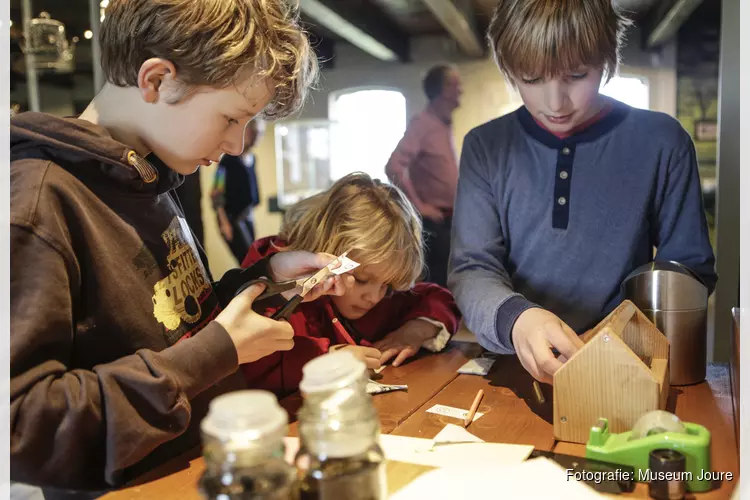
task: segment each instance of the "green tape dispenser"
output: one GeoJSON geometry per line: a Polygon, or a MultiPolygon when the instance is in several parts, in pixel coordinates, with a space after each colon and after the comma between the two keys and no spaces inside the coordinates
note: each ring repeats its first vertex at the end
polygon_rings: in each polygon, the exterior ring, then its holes
{"type": "Polygon", "coordinates": [[[639,482],[649,482],[658,471],[649,471],[649,453],[657,449],[671,449],[682,453],[686,457],[685,474],[687,489],[692,492],[707,492],[712,486],[710,470],[710,433],[704,426],[680,421],[676,415],[662,410],[657,410],[645,414],[638,420],[632,430],[618,434],[611,434],[608,429],[608,420],[603,418],[599,420],[598,424],[591,428],[589,440],[586,446],[586,458],[631,466],[635,469],[635,480],[639,482]],[[707,475],[708,479],[700,479],[707,475]]]}

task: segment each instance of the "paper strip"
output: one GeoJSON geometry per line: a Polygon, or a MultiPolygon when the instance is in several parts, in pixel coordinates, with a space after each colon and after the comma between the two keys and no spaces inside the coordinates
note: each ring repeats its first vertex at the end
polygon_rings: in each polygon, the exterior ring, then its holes
{"type": "Polygon", "coordinates": [[[343,274],[351,271],[360,265],[360,264],[350,259],[344,255],[341,255],[337,260],[339,263],[339,265],[332,269],[329,263],[329,271],[335,275],[343,274]]]}
{"type": "MultiPolygon", "coordinates": [[[[468,416],[469,410],[463,409],[437,404],[430,408],[431,409],[426,410],[427,412],[459,419],[464,420],[468,416]]],[[[481,412],[477,412],[474,417],[472,421],[475,421],[483,415],[481,412]]]]}

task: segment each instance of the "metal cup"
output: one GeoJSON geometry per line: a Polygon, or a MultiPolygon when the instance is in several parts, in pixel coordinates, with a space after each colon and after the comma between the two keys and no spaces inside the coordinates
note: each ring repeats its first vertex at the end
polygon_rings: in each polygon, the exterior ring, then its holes
{"type": "Polygon", "coordinates": [[[707,321],[708,289],[696,274],[684,265],[674,262],[666,262],[656,261],[640,267],[632,272],[622,283],[622,288],[625,298],[631,301],[642,311],[669,340],[670,346],[669,372],[671,385],[689,385],[699,383],[705,380],[707,360],[707,321]]]}

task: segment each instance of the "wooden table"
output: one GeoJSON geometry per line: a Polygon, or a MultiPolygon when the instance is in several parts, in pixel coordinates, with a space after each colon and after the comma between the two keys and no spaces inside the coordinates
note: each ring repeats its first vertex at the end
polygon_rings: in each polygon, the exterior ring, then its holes
{"type": "MultiPolygon", "coordinates": [[[[378,381],[387,384],[408,384],[408,391],[397,391],[376,395],[373,399],[381,421],[381,433],[388,434],[445,387],[458,376],[457,370],[470,359],[479,355],[483,350],[478,344],[471,342],[450,342],[444,351],[436,355],[422,355],[399,367],[386,367],[378,381]]],[[[135,485],[103,495],[102,499],[110,500],[179,498],[181,500],[198,500],[199,496],[195,486],[204,470],[203,460],[200,456],[200,450],[196,449],[166,464],[161,468],[140,478],[135,485]]],[[[393,492],[430,468],[404,464],[388,463],[389,487],[393,492]]],[[[281,406],[287,410],[290,418],[289,436],[298,436],[296,415],[302,401],[298,394],[280,400],[281,406]]]]}
{"type": "MultiPolygon", "coordinates": [[[[529,444],[539,449],[580,456],[584,454],[584,445],[554,442],[552,426],[552,394],[550,386],[542,386],[546,402],[539,404],[533,394],[531,378],[514,356],[500,356],[487,377],[457,374],[456,370],[470,357],[478,355],[481,350],[478,345],[469,343],[452,343],[446,352],[417,359],[399,368],[388,367],[382,374],[384,383],[407,383],[409,391],[374,395],[375,405],[380,413],[383,433],[432,438],[446,423],[457,423],[456,419],[425,412],[436,403],[463,408],[469,407],[478,389],[484,389],[485,395],[479,409],[485,415],[469,425],[468,430],[486,441],[529,444]]],[[[729,498],[739,479],[738,453],[735,441],[732,398],[729,387],[729,371],[727,365],[710,365],[708,371],[707,381],[693,386],[672,388],[671,409],[683,420],[705,425],[712,433],[712,470],[733,473],[734,481],[720,483],[714,491],[687,497],[695,500],[729,498]]],[[[205,466],[197,451],[193,454],[185,456],[141,479],[140,484],[104,495],[105,500],[178,498],[182,500],[199,499],[195,486],[205,466]]],[[[431,468],[389,461],[387,471],[390,492],[394,492],[431,468]]],[[[300,402],[298,398],[288,398],[281,403],[294,416],[300,402]]],[[[638,484],[635,493],[620,496],[648,498],[646,484],[638,484]]],[[[293,422],[290,434],[296,435],[296,426],[293,422]]]]}
{"type": "MultiPolygon", "coordinates": [[[[552,388],[548,385],[542,385],[545,402],[541,405],[537,402],[532,389],[532,377],[523,369],[515,356],[500,356],[487,377],[460,375],[391,433],[391,434],[431,438],[448,423],[458,423],[455,419],[426,412],[434,403],[468,408],[478,390],[483,389],[485,394],[479,409],[485,415],[470,424],[467,430],[486,441],[525,444],[531,444],[537,449],[577,456],[585,456],[585,445],[554,441],[552,425],[552,388]]],[[[668,408],[682,420],[706,426],[711,433],[711,452],[712,470],[719,472],[731,472],[734,480],[721,482],[712,491],[694,495],[696,499],[728,499],[739,482],[739,463],[734,428],[734,412],[727,365],[712,364],[708,366],[706,381],[697,385],[672,388],[668,408]]],[[[618,496],[648,498],[648,486],[640,482],[633,493],[618,496]]]]}
{"type": "Polygon", "coordinates": [[[522,444],[529,444],[541,450],[552,450],[554,446],[551,424],[552,412],[550,386],[542,386],[546,401],[544,405],[539,405],[534,398],[531,377],[523,368],[515,356],[499,356],[488,376],[459,375],[441,391],[428,401],[408,419],[394,430],[391,434],[406,436],[432,438],[448,423],[461,423],[456,419],[424,411],[436,404],[465,408],[470,407],[479,389],[484,390],[484,396],[477,411],[484,413],[482,417],[469,425],[468,430],[478,437],[487,441],[522,444]]]}
{"type": "MultiPolygon", "coordinates": [[[[481,354],[482,349],[478,344],[467,342],[452,342],[438,355],[423,355],[399,367],[388,366],[377,381],[385,384],[408,385],[408,390],[379,394],[374,399],[374,405],[380,416],[381,432],[388,434],[431,398],[442,390],[454,379],[458,376],[457,370],[469,360],[481,354]]],[[[280,403],[287,411],[291,421],[290,435],[297,436],[296,415],[302,401],[300,396],[294,395],[284,399],[280,403]]]]}

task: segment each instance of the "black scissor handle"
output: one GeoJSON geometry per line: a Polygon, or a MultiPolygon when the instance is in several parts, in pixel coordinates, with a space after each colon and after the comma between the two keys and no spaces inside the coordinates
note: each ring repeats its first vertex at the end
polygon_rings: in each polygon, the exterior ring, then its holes
{"type": "Polygon", "coordinates": [[[297,286],[296,282],[292,281],[277,283],[265,277],[255,279],[251,280],[241,285],[236,291],[235,296],[237,296],[249,287],[255,284],[261,284],[265,285],[265,289],[255,300],[256,302],[275,295],[291,290],[297,286]]]}
{"type": "Polygon", "coordinates": [[[302,302],[303,298],[302,296],[298,294],[291,299],[280,309],[274,314],[271,318],[275,320],[288,320],[291,315],[299,304],[302,302]]]}

